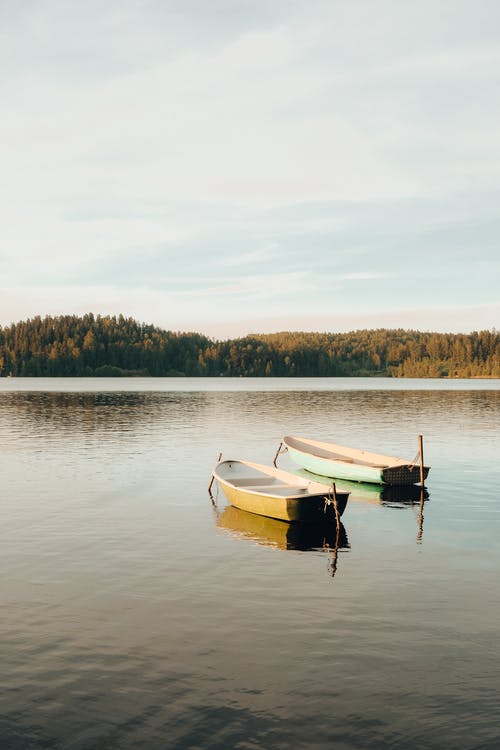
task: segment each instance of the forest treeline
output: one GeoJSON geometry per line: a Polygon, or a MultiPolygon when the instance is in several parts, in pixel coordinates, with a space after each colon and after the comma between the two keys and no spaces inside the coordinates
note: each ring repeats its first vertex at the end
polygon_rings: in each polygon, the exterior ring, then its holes
{"type": "Polygon", "coordinates": [[[500,377],[500,334],[493,329],[467,334],[433,333],[399,329],[358,330],[346,333],[287,332],[253,335],[218,342],[201,334],[166,331],[130,318],[87,314],[83,316],[38,317],[0,328],[0,376],[255,376],[302,376],[483,377],[500,377]]]}

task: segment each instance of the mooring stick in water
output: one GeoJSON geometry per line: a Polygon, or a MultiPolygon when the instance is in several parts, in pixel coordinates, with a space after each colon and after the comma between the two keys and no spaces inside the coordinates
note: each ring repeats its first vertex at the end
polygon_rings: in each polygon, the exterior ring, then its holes
{"type": "Polygon", "coordinates": [[[424,499],[425,491],[422,485],[420,492],[420,496],[419,519],[419,524],[417,536],[417,543],[419,544],[422,542],[424,514],[423,515],[424,503],[424,499]]]}
{"type": "Polygon", "coordinates": [[[276,452],[275,456],[273,460],[273,464],[276,469],[277,467],[277,459],[281,451],[281,449],[283,444],[281,441],[276,452]]]}
{"type": "MultiPolygon", "coordinates": [[[[213,472],[211,478],[209,485],[208,486],[208,491],[213,504],[213,496],[211,490],[213,483],[215,478],[213,472]]],[[[218,458],[217,460],[217,464],[219,463],[222,457],[222,452],[219,452],[218,458]]]]}
{"type": "Polygon", "coordinates": [[[420,482],[423,488],[424,484],[424,469],[423,446],[423,437],[424,436],[420,435],[418,436],[419,444],[420,467],[420,482]]]}
{"type": "Polygon", "coordinates": [[[335,512],[337,528],[340,528],[340,518],[338,509],[338,505],[335,482],[332,483],[333,500],[335,512]]]}
{"type": "MultiPolygon", "coordinates": [[[[329,565],[329,570],[331,577],[334,577],[337,567],[338,552],[340,535],[340,518],[338,510],[338,503],[336,491],[336,487],[335,482],[332,482],[332,495],[334,508],[335,512],[336,522],[336,535],[335,542],[334,546],[332,550],[332,554],[329,565]]],[[[325,501],[325,512],[327,506],[325,501]]]]}
{"type": "Polygon", "coordinates": [[[335,575],[337,569],[338,553],[338,542],[339,532],[337,532],[337,539],[334,548],[332,549],[332,553],[329,562],[328,567],[330,575],[333,578],[335,575]]]}

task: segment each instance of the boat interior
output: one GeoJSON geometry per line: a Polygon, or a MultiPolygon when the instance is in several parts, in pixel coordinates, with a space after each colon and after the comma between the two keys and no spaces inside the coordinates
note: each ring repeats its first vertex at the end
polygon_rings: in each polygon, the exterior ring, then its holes
{"type": "Polygon", "coordinates": [[[284,483],[277,479],[270,477],[264,477],[260,478],[254,477],[239,477],[237,478],[227,478],[228,482],[235,487],[239,487],[250,490],[256,489],[260,492],[267,492],[270,494],[282,496],[292,496],[302,494],[308,494],[308,490],[307,486],[299,485],[293,485],[289,483],[284,483]]]}
{"type": "Polygon", "coordinates": [[[269,474],[262,473],[267,467],[255,466],[235,460],[219,463],[216,472],[219,479],[227,482],[237,488],[252,490],[282,497],[291,497],[308,495],[312,496],[323,495],[329,492],[329,488],[326,484],[315,481],[309,481],[304,478],[274,469],[269,467],[269,474]]]}
{"type": "MultiPolygon", "coordinates": [[[[345,463],[371,466],[377,468],[387,468],[390,464],[387,462],[378,462],[374,459],[368,456],[376,456],[379,461],[381,457],[376,454],[370,454],[352,449],[352,453],[359,452],[361,456],[350,456],[336,451],[323,446],[314,441],[307,441],[288,436],[284,439],[287,446],[320,458],[337,461],[345,463]],[[363,453],[366,453],[365,457],[361,457],[363,453]]],[[[394,458],[393,463],[400,460],[394,458]]]]}

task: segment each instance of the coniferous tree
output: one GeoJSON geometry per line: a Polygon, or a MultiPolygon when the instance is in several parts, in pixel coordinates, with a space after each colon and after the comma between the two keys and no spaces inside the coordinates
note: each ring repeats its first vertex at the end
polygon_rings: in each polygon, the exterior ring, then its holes
{"type": "Polygon", "coordinates": [[[97,376],[101,375],[202,376],[238,376],[261,377],[284,376],[314,377],[321,376],[461,377],[500,377],[500,335],[495,329],[463,334],[424,333],[411,330],[395,329],[359,330],[346,333],[321,333],[287,332],[253,335],[226,341],[215,341],[198,333],[184,333],[168,331],[121,316],[95,316],[91,313],[81,316],[35,317],[0,329],[0,376],[97,376]]]}

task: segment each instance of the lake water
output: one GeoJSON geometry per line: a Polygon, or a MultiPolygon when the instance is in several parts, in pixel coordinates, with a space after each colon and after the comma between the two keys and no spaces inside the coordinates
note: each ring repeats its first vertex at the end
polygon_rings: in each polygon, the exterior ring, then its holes
{"type": "MultiPolygon", "coordinates": [[[[500,583],[500,381],[164,379],[104,380],[100,379],[0,379],[1,596],[0,747],[5,750],[38,748],[323,749],[380,748],[494,750],[500,746],[500,583]],[[220,493],[213,508],[206,490],[217,454],[271,463],[283,434],[313,436],[413,459],[422,433],[426,460],[431,466],[423,512],[418,498],[407,491],[391,493],[369,485],[352,485],[338,546],[325,531],[290,526],[229,509],[220,493]]],[[[278,458],[280,467],[293,469],[286,454],[278,458]]]]}

